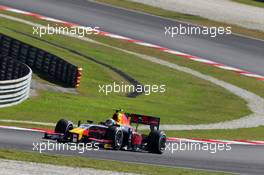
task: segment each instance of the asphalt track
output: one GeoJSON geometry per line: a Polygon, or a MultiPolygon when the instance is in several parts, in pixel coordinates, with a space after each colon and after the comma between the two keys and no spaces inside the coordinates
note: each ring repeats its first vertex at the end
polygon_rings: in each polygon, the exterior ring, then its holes
{"type": "MultiPolygon", "coordinates": [[[[213,154],[207,151],[177,151],[172,153],[168,149],[164,154],[160,155],[146,153],[142,153],[122,151],[103,150],[95,151],[85,151],[82,155],[76,151],[49,151],[44,153],[46,153],[74,155],[100,159],[112,159],[122,161],[132,162],[161,165],[177,167],[184,167],[202,169],[209,170],[230,172],[242,174],[264,174],[264,146],[242,145],[231,145],[232,148],[231,151],[223,151],[213,154]]],[[[27,131],[20,131],[5,129],[0,129],[0,148],[17,149],[27,151],[33,151],[33,143],[37,143],[41,142],[41,138],[44,137],[42,133],[27,131]]]]}
{"type": "MultiPolygon", "coordinates": [[[[216,38],[212,38],[204,36],[181,36],[174,38],[164,37],[164,26],[176,26],[180,24],[174,21],[132,12],[81,0],[0,0],[0,4],[27,11],[38,13],[47,16],[83,25],[94,26],[99,26],[101,30],[140,40],[197,56],[259,74],[264,76],[264,42],[233,35],[216,38]]],[[[60,154],[72,154],[101,159],[111,159],[123,161],[136,162],[172,166],[193,168],[232,172],[246,174],[264,174],[264,146],[232,145],[232,151],[213,154],[207,152],[197,151],[179,152],[172,154],[168,151],[161,155],[139,153],[108,151],[103,150],[97,151],[90,151],[83,154],[79,154],[75,152],[56,152],[60,154]]],[[[33,150],[32,142],[39,141],[43,134],[38,133],[0,129],[0,148],[14,148],[24,150],[33,150]]]]}
{"type": "Polygon", "coordinates": [[[230,35],[220,36],[216,38],[212,38],[208,36],[195,35],[189,36],[180,36],[173,38],[166,36],[164,26],[179,26],[179,22],[174,21],[129,11],[111,7],[84,0],[4,0],[0,0],[0,4],[23,10],[37,13],[42,15],[59,19],[87,26],[99,26],[104,31],[124,36],[130,37],[134,39],[139,40],[182,52],[221,63],[226,65],[231,66],[255,73],[260,75],[264,75],[264,71],[263,67],[264,63],[264,42],[234,35],[230,35]]]}

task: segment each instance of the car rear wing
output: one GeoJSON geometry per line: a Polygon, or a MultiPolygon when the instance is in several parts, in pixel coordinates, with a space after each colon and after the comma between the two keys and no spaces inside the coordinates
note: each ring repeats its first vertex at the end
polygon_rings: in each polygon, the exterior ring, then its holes
{"type": "Polygon", "coordinates": [[[156,126],[157,131],[158,129],[159,131],[160,119],[161,118],[156,117],[143,115],[137,114],[126,113],[127,118],[130,119],[130,123],[132,124],[133,123],[140,124],[149,125],[152,131],[153,130],[154,130],[156,126]]]}

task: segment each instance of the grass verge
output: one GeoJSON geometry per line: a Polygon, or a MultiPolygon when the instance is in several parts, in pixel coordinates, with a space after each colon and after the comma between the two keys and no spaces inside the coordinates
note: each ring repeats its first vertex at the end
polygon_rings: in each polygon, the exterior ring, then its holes
{"type": "Polygon", "coordinates": [[[264,1],[260,2],[262,0],[257,1],[259,0],[232,0],[232,1],[245,4],[248,5],[257,6],[255,7],[260,7],[264,8],[264,1]]]}
{"type": "Polygon", "coordinates": [[[173,168],[154,165],[149,165],[123,162],[107,160],[97,160],[88,158],[69,156],[42,154],[29,152],[12,150],[0,149],[0,159],[6,159],[32,162],[49,164],[56,165],[66,166],[70,167],[91,168],[105,170],[120,172],[136,173],[141,174],[160,175],[164,174],[171,175],[179,174],[178,175],[184,174],[185,175],[217,175],[228,174],[226,173],[217,173],[195,170],[189,170],[181,168],[173,168]]]}
{"type": "Polygon", "coordinates": [[[196,70],[204,74],[209,75],[216,78],[232,84],[245,89],[258,95],[262,97],[264,97],[264,81],[259,81],[253,78],[243,76],[238,74],[231,71],[224,70],[214,67],[206,65],[205,64],[193,61],[170,54],[157,50],[147,47],[141,46],[131,43],[129,43],[125,41],[121,41],[117,39],[111,39],[104,37],[96,36],[92,36],[92,38],[98,41],[109,44],[109,45],[124,49],[138,53],[155,57],[174,63],[178,65],[190,68],[194,70],[196,70]]]}
{"type": "Polygon", "coordinates": [[[219,130],[202,130],[182,131],[166,131],[167,136],[171,137],[190,138],[194,138],[213,139],[234,140],[259,140],[263,141],[264,139],[264,126],[259,126],[261,127],[249,128],[245,128],[229,130],[229,129],[223,130],[225,129],[219,130]]]}
{"type": "MultiPolygon", "coordinates": [[[[165,67],[145,61],[135,56],[118,51],[99,45],[78,40],[63,36],[48,36],[42,38],[54,43],[62,45],[80,52],[85,55],[90,56],[111,65],[119,68],[144,84],[165,84],[167,88],[166,93],[160,94],[154,94],[147,96],[143,95],[136,98],[128,98],[123,94],[111,94],[107,96],[98,92],[98,84],[109,84],[114,81],[121,83],[122,78],[103,66],[98,65],[91,61],[62,49],[32,38],[18,34],[2,27],[1,32],[41,48],[64,58],[84,68],[84,74],[81,87],[79,90],[80,94],[78,95],[56,93],[45,91],[41,91],[40,96],[29,100],[20,105],[8,108],[2,109],[0,113],[2,119],[9,119],[30,120],[46,122],[56,122],[60,117],[65,117],[75,122],[79,119],[90,119],[98,121],[107,119],[112,113],[112,108],[117,108],[121,107],[127,111],[157,116],[160,116],[162,123],[184,123],[192,124],[217,122],[239,118],[250,113],[244,101],[220,87],[181,72],[165,68],[165,67]]],[[[24,32],[28,34],[32,34],[32,27],[5,19],[1,19],[0,22],[3,26],[14,29],[20,29],[20,32],[24,32]]],[[[108,39],[101,37],[106,41],[108,39]]]]}
{"type": "MultiPolygon", "coordinates": [[[[264,39],[264,35],[263,32],[257,30],[253,30],[240,27],[239,26],[215,21],[200,17],[192,15],[175,12],[152,6],[126,0],[95,0],[98,2],[104,3],[119,7],[135,10],[151,14],[158,16],[174,19],[183,21],[194,24],[211,27],[213,26],[216,27],[222,26],[226,27],[231,26],[232,28],[232,32],[235,33],[244,35],[257,38],[260,39],[264,39]]],[[[258,2],[251,0],[237,0],[235,1],[239,1],[253,5],[264,6],[263,3],[258,2]]]]}

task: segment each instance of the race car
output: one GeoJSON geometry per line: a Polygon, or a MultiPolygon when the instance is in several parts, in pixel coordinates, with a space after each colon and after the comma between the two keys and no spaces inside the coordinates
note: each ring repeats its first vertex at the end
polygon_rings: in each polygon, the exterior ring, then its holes
{"type": "Polygon", "coordinates": [[[160,118],[156,117],[149,116],[129,113],[123,113],[122,110],[116,110],[112,117],[113,118],[108,119],[105,121],[98,124],[94,124],[93,121],[87,120],[87,123],[81,125],[81,121],[78,121],[77,127],[75,129],[72,122],[64,119],[60,119],[57,123],[54,132],[46,132],[43,138],[48,139],[55,140],[59,142],[66,143],[70,142],[77,143],[98,143],[101,147],[116,150],[142,151],[146,151],[152,153],[162,154],[165,149],[166,140],[166,136],[164,132],[159,130],[160,118]],[[138,124],[148,125],[150,129],[149,134],[140,134],[138,131],[138,124]],[[135,128],[131,126],[135,124],[135,128]]]}

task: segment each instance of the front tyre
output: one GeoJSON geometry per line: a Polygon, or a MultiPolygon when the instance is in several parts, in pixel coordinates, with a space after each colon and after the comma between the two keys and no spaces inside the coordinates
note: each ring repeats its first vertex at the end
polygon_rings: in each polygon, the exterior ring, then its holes
{"type": "Polygon", "coordinates": [[[55,129],[55,133],[65,134],[63,135],[64,136],[56,141],[60,142],[64,142],[69,139],[70,136],[69,131],[69,130],[73,129],[73,125],[72,122],[68,121],[64,119],[60,119],[57,123],[55,129]]]}
{"type": "Polygon", "coordinates": [[[59,133],[64,134],[68,133],[69,130],[73,129],[73,125],[72,122],[68,121],[64,119],[60,119],[57,123],[55,129],[55,133],[59,133]]]}

